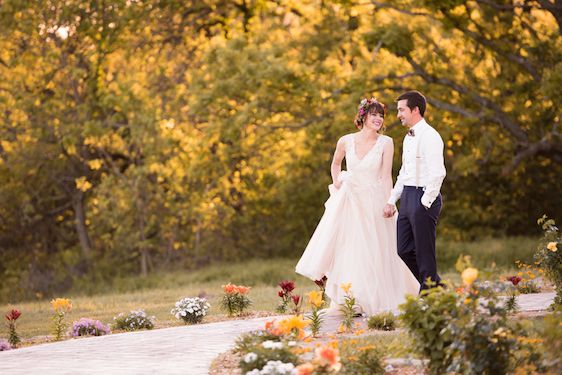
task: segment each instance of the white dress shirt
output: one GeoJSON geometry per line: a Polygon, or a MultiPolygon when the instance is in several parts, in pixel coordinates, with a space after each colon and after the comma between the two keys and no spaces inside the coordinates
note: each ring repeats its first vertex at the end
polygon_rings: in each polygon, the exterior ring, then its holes
{"type": "Polygon", "coordinates": [[[403,142],[402,165],[394,187],[391,192],[388,202],[390,204],[395,205],[397,200],[401,198],[404,186],[416,186],[424,188],[424,193],[421,199],[422,206],[429,208],[438,196],[443,181],[446,175],[443,153],[444,149],[444,144],[442,139],[438,132],[423,119],[410,128],[414,131],[414,136],[406,135],[403,142]],[[416,170],[420,173],[416,178],[416,170]],[[416,165],[418,160],[419,165],[416,165]]]}

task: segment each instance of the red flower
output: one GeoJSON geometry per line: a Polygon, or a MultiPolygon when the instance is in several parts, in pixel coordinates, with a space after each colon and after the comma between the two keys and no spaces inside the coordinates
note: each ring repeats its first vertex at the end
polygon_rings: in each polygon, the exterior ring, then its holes
{"type": "Polygon", "coordinates": [[[288,293],[294,290],[295,288],[295,284],[293,281],[285,280],[286,281],[282,281],[278,284],[285,293],[288,293]]]}
{"type": "Polygon", "coordinates": [[[5,315],[5,318],[9,321],[14,321],[18,319],[20,317],[21,313],[20,311],[16,309],[12,309],[9,313],[5,315]]]}
{"type": "Polygon", "coordinates": [[[282,298],[285,296],[285,292],[283,290],[279,290],[281,291],[278,291],[278,296],[282,298]]]}
{"type": "Polygon", "coordinates": [[[300,296],[298,295],[294,295],[293,294],[292,299],[295,305],[298,305],[300,301],[300,296]]]}
{"type": "Polygon", "coordinates": [[[327,277],[325,276],[323,276],[322,279],[314,281],[316,285],[320,287],[320,288],[324,288],[326,285],[327,277]]]}
{"type": "Polygon", "coordinates": [[[521,277],[517,276],[512,276],[507,279],[515,286],[519,285],[518,284],[522,279],[521,277]]]}

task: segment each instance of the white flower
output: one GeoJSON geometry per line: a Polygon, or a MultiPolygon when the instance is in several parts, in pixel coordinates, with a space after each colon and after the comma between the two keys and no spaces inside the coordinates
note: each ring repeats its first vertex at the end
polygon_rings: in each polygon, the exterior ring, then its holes
{"type": "Polygon", "coordinates": [[[286,344],[290,347],[292,347],[297,345],[297,342],[295,341],[290,341],[286,344]]]}
{"type": "Polygon", "coordinates": [[[279,342],[276,342],[271,340],[267,340],[262,343],[262,347],[266,349],[282,349],[283,347],[283,343],[279,342]]]}
{"type": "Polygon", "coordinates": [[[245,363],[247,363],[254,362],[258,357],[256,353],[251,352],[247,354],[246,354],[243,359],[245,363]]]}
{"type": "Polygon", "coordinates": [[[246,372],[246,375],[260,375],[261,373],[261,371],[257,369],[254,369],[251,371],[246,372]]]}
{"type": "Polygon", "coordinates": [[[188,314],[184,311],[181,311],[180,314],[183,318],[184,317],[188,314]]]}

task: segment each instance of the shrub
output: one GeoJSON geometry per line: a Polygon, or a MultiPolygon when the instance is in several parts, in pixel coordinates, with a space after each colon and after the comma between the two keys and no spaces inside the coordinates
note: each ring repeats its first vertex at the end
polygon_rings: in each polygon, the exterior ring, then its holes
{"type": "MultiPolygon", "coordinates": [[[[511,327],[507,320],[508,309],[500,303],[496,286],[486,283],[479,284],[476,280],[478,276],[477,270],[468,268],[469,272],[463,272],[464,286],[455,292],[438,287],[423,292],[419,298],[408,297],[407,302],[400,307],[405,311],[403,318],[410,333],[413,337],[416,349],[429,358],[429,369],[432,374],[447,372],[470,374],[504,374],[514,369],[516,364],[515,357],[521,346],[517,338],[522,335],[518,326],[511,327]]],[[[519,361],[519,365],[526,363],[519,361]]]]}
{"type": "Polygon", "coordinates": [[[387,331],[391,331],[395,329],[396,318],[392,312],[383,312],[369,317],[367,323],[369,329],[382,330],[387,331]]]}
{"type": "Polygon", "coordinates": [[[446,349],[452,344],[453,340],[446,328],[450,320],[454,318],[459,314],[456,306],[457,300],[457,295],[453,292],[438,287],[423,291],[420,297],[406,296],[406,302],[400,306],[403,312],[401,318],[413,340],[413,348],[425,357],[429,359],[429,368],[432,373],[438,373],[443,372],[450,364],[452,360],[451,355],[446,349]]]}
{"type": "Polygon", "coordinates": [[[81,318],[80,320],[73,323],[71,334],[73,337],[84,336],[100,336],[105,335],[110,333],[110,328],[98,320],[95,320],[87,318],[81,318]]]}
{"type": "Polygon", "coordinates": [[[148,317],[144,310],[134,310],[129,312],[129,314],[120,313],[118,316],[114,317],[114,328],[127,331],[132,331],[144,329],[153,329],[154,325],[155,317],[153,316],[148,317]]]}
{"type": "Polygon", "coordinates": [[[222,309],[226,311],[229,316],[240,315],[251,305],[251,301],[247,295],[249,292],[250,288],[245,286],[240,286],[234,285],[230,283],[222,286],[224,293],[221,303],[222,309]]]}
{"type": "Polygon", "coordinates": [[[546,361],[544,365],[555,373],[562,374],[562,359],[560,355],[562,352],[562,307],[558,307],[554,312],[546,316],[544,322],[544,327],[542,331],[543,344],[546,361]]]}
{"type": "Polygon", "coordinates": [[[195,324],[201,322],[206,315],[210,307],[210,305],[205,298],[193,297],[195,298],[184,298],[176,302],[175,308],[170,311],[177,319],[181,319],[187,324],[195,324]]]}
{"type": "Polygon", "coordinates": [[[544,268],[545,275],[554,285],[556,295],[552,307],[558,306],[562,306],[562,244],[559,236],[558,229],[555,225],[555,221],[544,216],[538,220],[538,224],[541,225],[544,232],[544,237],[540,242],[535,257],[540,267],[544,268]]]}
{"type": "Polygon", "coordinates": [[[270,361],[279,361],[283,363],[290,363],[294,364],[298,362],[298,356],[290,349],[297,344],[295,341],[281,341],[279,336],[273,336],[266,331],[256,331],[242,336],[236,341],[235,351],[242,355],[239,365],[244,373],[256,369],[260,370],[270,361]]]}
{"type": "Polygon", "coordinates": [[[273,334],[266,330],[257,330],[242,335],[237,338],[235,344],[235,351],[239,353],[246,353],[250,352],[255,345],[260,344],[265,341],[280,341],[280,336],[273,334]]]}
{"type": "Polygon", "coordinates": [[[382,362],[382,353],[373,345],[367,345],[365,346],[359,346],[354,348],[353,352],[348,355],[343,357],[342,362],[343,365],[342,374],[356,375],[383,374],[385,371],[382,362]]]}

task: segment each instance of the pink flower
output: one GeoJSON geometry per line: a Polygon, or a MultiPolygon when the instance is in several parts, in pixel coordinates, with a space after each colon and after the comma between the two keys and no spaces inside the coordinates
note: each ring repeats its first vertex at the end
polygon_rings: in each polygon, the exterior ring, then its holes
{"type": "Polygon", "coordinates": [[[295,305],[298,305],[300,301],[300,297],[299,295],[296,295],[292,296],[292,299],[295,305]]]}

